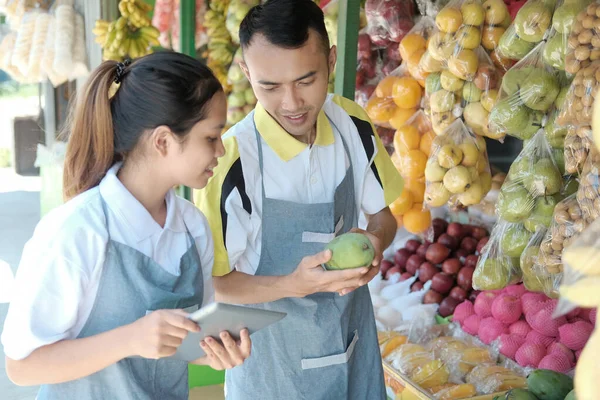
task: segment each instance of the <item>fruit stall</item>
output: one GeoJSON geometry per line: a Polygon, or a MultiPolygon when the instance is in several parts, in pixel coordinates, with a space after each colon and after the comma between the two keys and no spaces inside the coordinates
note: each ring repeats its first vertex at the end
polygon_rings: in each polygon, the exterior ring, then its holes
{"type": "MultiPolygon", "coordinates": [[[[600,334],[595,330],[596,310],[600,302],[598,241],[600,226],[600,138],[600,110],[594,114],[595,98],[600,80],[600,0],[320,0],[331,44],[338,46],[338,63],[328,89],[353,99],[365,108],[405,183],[403,194],[389,206],[399,225],[396,239],[384,253],[379,275],[369,283],[389,399],[464,399],[593,400],[600,398],[597,375],[600,368],[593,355],[600,353],[600,334]]],[[[0,46],[0,67],[13,74],[58,84],[83,74],[102,59],[124,60],[168,48],[202,59],[212,68],[228,94],[228,125],[235,124],[252,110],[257,99],[239,67],[239,22],[259,0],[114,0],[106,10],[98,10],[93,18],[83,13],[83,19],[58,1],[47,11],[20,9],[14,11],[21,25],[10,40],[5,38],[0,46]],[[68,49],[46,44],[65,34],[66,26],[86,33],[85,51],[77,34],[68,49]],[[31,60],[39,60],[39,68],[30,68],[31,60]]],[[[201,384],[197,371],[191,371],[192,385],[201,384]]],[[[222,375],[215,374],[213,382],[222,381],[222,375]]]]}

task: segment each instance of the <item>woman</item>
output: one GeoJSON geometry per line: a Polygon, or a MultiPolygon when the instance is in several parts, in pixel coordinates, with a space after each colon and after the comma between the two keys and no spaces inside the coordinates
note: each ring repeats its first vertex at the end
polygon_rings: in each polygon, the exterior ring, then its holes
{"type": "MultiPolygon", "coordinates": [[[[17,385],[42,385],[37,399],[188,399],[187,362],[165,358],[172,355],[188,333],[200,330],[186,315],[214,298],[211,275],[214,254],[212,237],[205,217],[190,203],[176,196],[172,188],[178,184],[202,189],[211,177],[218,158],[224,154],[221,131],[226,120],[226,99],[220,84],[208,68],[192,58],[178,53],[161,52],[138,59],[130,65],[108,61],[93,72],[72,111],[67,130],[69,140],[64,168],[64,195],[68,201],[44,218],[25,247],[16,278],[16,288],[2,334],[8,377],[17,385]]],[[[200,343],[207,355],[193,363],[224,370],[239,365],[249,356],[251,346],[248,332],[244,329],[237,344],[226,331],[221,336],[222,345],[211,337],[200,343]]]]}

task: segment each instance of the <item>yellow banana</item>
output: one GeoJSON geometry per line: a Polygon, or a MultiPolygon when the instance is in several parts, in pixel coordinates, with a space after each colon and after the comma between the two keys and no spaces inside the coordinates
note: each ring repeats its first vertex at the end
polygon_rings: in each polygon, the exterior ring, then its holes
{"type": "Polygon", "coordinates": [[[115,28],[118,30],[123,30],[126,26],[128,21],[127,18],[126,18],[122,16],[116,21],[115,28]]]}
{"type": "Polygon", "coordinates": [[[129,8],[128,10],[127,4],[125,1],[121,1],[120,3],[119,1],[118,7],[120,14],[125,17],[129,17],[130,15],[129,8]]]}
{"type": "Polygon", "coordinates": [[[117,54],[121,57],[125,57],[128,53],[129,48],[131,39],[128,37],[126,37],[122,42],[119,47],[117,51],[117,54]]]}
{"type": "Polygon", "coordinates": [[[157,39],[160,35],[160,31],[156,28],[153,26],[146,26],[139,29],[140,34],[148,39],[151,38],[157,39]]]}
{"type": "Polygon", "coordinates": [[[96,36],[105,35],[107,32],[107,27],[94,27],[92,30],[92,31],[96,36]]]}
{"type": "Polygon", "coordinates": [[[104,48],[110,48],[114,42],[116,38],[117,31],[115,30],[113,30],[108,32],[104,46],[104,48]]]}
{"type": "Polygon", "coordinates": [[[104,47],[104,43],[106,42],[107,35],[105,34],[103,35],[99,35],[95,37],[94,41],[100,45],[102,47],[104,47]]]}

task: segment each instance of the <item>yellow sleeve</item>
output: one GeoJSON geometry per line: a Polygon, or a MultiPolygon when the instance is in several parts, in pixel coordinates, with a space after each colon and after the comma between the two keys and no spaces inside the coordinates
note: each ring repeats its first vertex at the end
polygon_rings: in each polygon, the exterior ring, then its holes
{"type": "Polygon", "coordinates": [[[385,202],[388,206],[399,197],[402,192],[404,186],[404,182],[398,171],[392,161],[375,128],[365,110],[353,101],[338,95],[333,96],[333,102],[337,104],[345,110],[350,116],[367,123],[370,128],[370,134],[374,136],[377,147],[377,151],[374,160],[374,165],[384,191],[384,196],[385,202]]]}
{"type": "Polygon", "coordinates": [[[225,231],[227,215],[224,215],[225,211],[222,205],[226,199],[222,199],[224,183],[232,167],[240,159],[236,137],[232,136],[222,140],[225,148],[225,155],[219,159],[218,167],[214,169],[214,174],[205,188],[194,191],[194,200],[195,204],[206,217],[209,223],[214,242],[214,256],[213,276],[222,276],[228,274],[231,270],[227,250],[225,245],[226,235],[225,231]]]}

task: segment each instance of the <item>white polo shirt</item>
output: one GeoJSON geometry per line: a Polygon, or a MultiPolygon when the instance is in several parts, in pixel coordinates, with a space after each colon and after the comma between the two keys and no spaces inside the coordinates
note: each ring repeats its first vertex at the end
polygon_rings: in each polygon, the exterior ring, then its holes
{"type": "Polygon", "coordinates": [[[219,277],[234,269],[253,275],[259,265],[261,247],[262,195],[261,180],[264,179],[266,197],[309,204],[333,201],[335,190],[344,177],[351,159],[353,167],[357,208],[366,214],[376,214],[397,199],[403,188],[403,182],[364,110],[354,102],[337,95],[329,95],[317,119],[317,135],[313,145],[309,146],[290,135],[258,104],[254,112],[229,130],[223,137],[226,154],[220,159],[214,175],[207,186],[194,194],[196,204],[208,218],[215,242],[215,261],[213,274],[219,277]],[[264,160],[264,177],[260,175],[255,125],[260,134],[264,160]],[[350,150],[345,154],[341,134],[350,150]],[[332,120],[337,129],[332,126],[327,117],[332,120]]]}
{"type": "Polygon", "coordinates": [[[9,309],[1,339],[6,356],[17,360],[25,358],[37,348],[65,339],[75,339],[87,321],[96,298],[104,262],[108,238],[134,248],[149,257],[171,274],[179,275],[180,260],[191,244],[186,229],[186,225],[193,237],[202,263],[204,282],[204,305],[214,300],[214,289],[212,283],[212,273],[214,254],[212,237],[206,219],[193,204],[175,195],[171,190],[166,197],[167,215],[164,229],[159,225],[139,201],[125,188],[116,175],[121,164],[116,164],[106,175],[98,187],[89,190],[54,210],[41,220],[25,247],[16,276],[14,294],[9,309]],[[108,232],[101,202],[102,197],[107,205],[108,232]]]}

